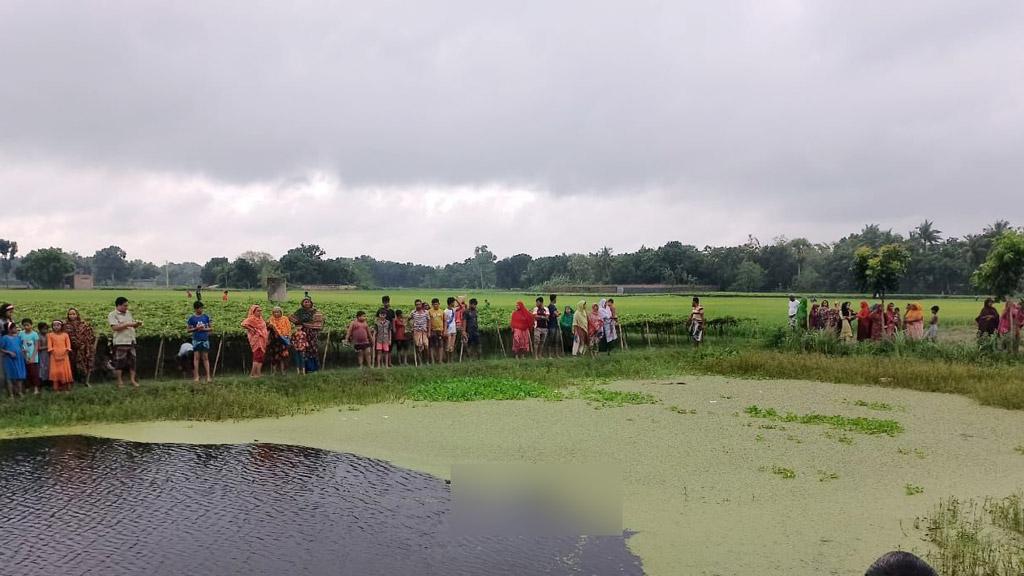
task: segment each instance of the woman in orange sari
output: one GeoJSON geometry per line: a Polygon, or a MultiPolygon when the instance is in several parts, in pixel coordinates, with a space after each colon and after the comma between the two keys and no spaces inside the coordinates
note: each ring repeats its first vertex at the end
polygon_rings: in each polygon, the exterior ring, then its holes
{"type": "Polygon", "coordinates": [[[919,303],[912,303],[907,306],[908,307],[904,320],[904,330],[908,340],[920,340],[924,338],[924,317],[922,308],[919,303]]]}
{"type": "Polygon", "coordinates": [[[260,305],[250,305],[248,317],[241,323],[241,327],[246,331],[249,343],[253,353],[253,362],[249,377],[256,378],[260,377],[268,342],[268,330],[266,321],[262,318],[262,311],[260,305]]]}
{"type": "Polygon", "coordinates": [[[70,390],[73,384],[73,379],[71,358],[72,346],[69,335],[64,330],[64,323],[60,320],[54,320],[52,324],[52,331],[47,334],[47,346],[50,358],[49,377],[53,384],[54,393],[63,390],[70,390]]]}
{"type": "Polygon", "coordinates": [[[515,357],[520,358],[524,357],[530,352],[531,332],[534,326],[534,315],[527,309],[522,301],[517,301],[515,310],[511,316],[511,326],[513,334],[512,345],[512,350],[515,357]]]}

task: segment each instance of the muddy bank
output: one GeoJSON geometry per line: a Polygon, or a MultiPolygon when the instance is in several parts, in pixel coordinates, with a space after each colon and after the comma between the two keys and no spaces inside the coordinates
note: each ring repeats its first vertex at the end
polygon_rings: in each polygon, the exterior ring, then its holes
{"type": "Polygon", "coordinates": [[[463,462],[606,462],[620,465],[624,475],[623,527],[638,533],[628,541],[649,574],[859,574],[880,553],[897,547],[923,551],[925,546],[912,528],[914,518],[927,512],[940,497],[1004,495],[1024,486],[1024,458],[1013,448],[1024,443],[1024,413],[980,406],[964,397],[879,388],[787,381],[755,381],[716,377],[685,377],[668,382],[618,383],[615,388],[650,392],[662,400],[659,404],[600,408],[580,400],[371,405],[354,411],[344,407],[296,417],[235,422],[166,422],[119,425],[96,425],[47,431],[58,434],[79,433],[146,442],[236,443],[264,442],[310,446],[388,460],[396,465],[447,477],[452,464],[463,462]],[[826,426],[775,423],[749,417],[743,409],[752,404],[786,411],[895,419],[906,429],[894,437],[832,431],[826,426]],[[791,469],[797,476],[788,480],[770,471],[774,467],[791,469]],[[893,410],[880,412],[857,402],[888,404],[893,410]],[[922,495],[906,496],[907,483],[924,488],[922,495]]]}

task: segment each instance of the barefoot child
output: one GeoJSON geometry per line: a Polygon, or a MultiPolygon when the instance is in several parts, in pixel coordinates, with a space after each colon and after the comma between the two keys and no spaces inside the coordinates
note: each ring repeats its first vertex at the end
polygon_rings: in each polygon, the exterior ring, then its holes
{"type": "Polygon", "coordinates": [[[439,299],[433,298],[431,301],[431,307],[428,311],[430,322],[430,354],[432,363],[444,362],[444,311],[439,308],[439,299]]]}
{"type": "Polygon", "coordinates": [[[931,317],[926,337],[930,341],[935,342],[937,339],[939,324],[939,319],[938,314],[940,307],[936,305],[931,307],[932,316],[931,317]]]}
{"type": "Polygon", "coordinates": [[[17,324],[12,322],[7,325],[7,333],[0,337],[0,351],[2,351],[5,382],[7,391],[9,397],[23,396],[23,383],[26,377],[26,366],[24,354],[17,324]]]}
{"type": "Polygon", "coordinates": [[[403,365],[407,364],[408,337],[406,330],[406,324],[403,312],[401,309],[395,311],[395,316],[393,322],[393,350],[397,353],[399,362],[403,365]]]}
{"type": "Polygon", "coordinates": [[[355,320],[351,322],[347,330],[345,340],[349,342],[356,350],[358,366],[361,368],[365,366],[370,367],[372,362],[372,345],[370,328],[366,320],[366,315],[364,311],[358,311],[355,320]]]}
{"type": "Polygon", "coordinates": [[[457,300],[453,297],[448,297],[446,302],[447,306],[444,312],[445,350],[447,361],[452,362],[454,358],[454,354],[458,329],[456,309],[455,306],[457,300]]]}
{"type": "Polygon", "coordinates": [[[39,362],[39,379],[42,386],[46,386],[51,385],[49,374],[50,358],[47,342],[47,337],[49,333],[49,325],[45,322],[40,322],[37,326],[37,331],[39,338],[37,349],[39,362]]]}
{"type": "Polygon", "coordinates": [[[426,362],[426,354],[429,345],[430,323],[429,312],[424,309],[424,303],[420,300],[415,300],[415,310],[412,312],[411,317],[415,350],[415,359],[418,364],[420,359],[426,362]]]}
{"type": "Polygon", "coordinates": [[[704,336],[704,309],[700,302],[699,297],[692,298],[692,309],[688,321],[690,325],[690,332],[691,338],[695,346],[701,344],[704,336]]]}
{"type": "Polygon", "coordinates": [[[50,359],[49,375],[52,382],[54,393],[63,390],[70,391],[73,383],[70,355],[72,349],[69,335],[64,330],[64,323],[59,320],[54,320],[52,324],[52,330],[47,336],[47,347],[49,351],[50,359]]]}
{"type": "Polygon", "coordinates": [[[479,359],[480,357],[480,341],[478,303],[477,299],[471,298],[469,301],[469,307],[463,312],[464,328],[464,336],[469,357],[479,359]]]}
{"type": "Polygon", "coordinates": [[[40,381],[39,366],[39,353],[38,349],[39,341],[39,335],[34,329],[33,323],[31,319],[22,319],[22,330],[19,335],[21,342],[26,364],[26,384],[33,387],[33,394],[39,394],[40,381]]]}
{"type": "Polygon", "coordinates": [[[392,323],[388,317],[388,310],[381,308],[377,313],[377,318],[373,327],[372,339],[374,343],[376,366],[382,368],[391,366],[391,354],[390,354],[392,339],[392,323]]]}
{"type": "Polygon", "coordinates": [[[187,319],[187,331],[192,335],[193,365],[193,382],[200,382],[200,362],[205,370],[207,384],[212,381],[209,357],[210,343],[209,334],[212,329],[212,320],[204,311],[204,306],[200,300],[193,303],[194,313],[187,319]]]}

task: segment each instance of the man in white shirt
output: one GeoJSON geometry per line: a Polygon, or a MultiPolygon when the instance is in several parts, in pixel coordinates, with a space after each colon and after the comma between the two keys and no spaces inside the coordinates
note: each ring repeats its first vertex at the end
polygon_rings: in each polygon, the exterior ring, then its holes
{"type": "Polygon", "coordinates": [[[125,370],[129,371],[130,381],[133,387],[139,387],[136,375],[136,328],[141,327],[143,322],[135,321],[131,313],[128,309],[128,299],[122,296],[117,298],[115,302],[115,309],[108,316],[108,323],[113,331],[112,340],[114,351],[114,357],[113,361],[118,389],[123,387],[122,374],[125,370]]]}
{"type": "Polygon", "coordinates": [[[797,315],[799,307],[799,303],[793,294],[790,294],[788,304],[788,314],[789,324],[791,328],[795,329],[797,322],[797,315]]]}

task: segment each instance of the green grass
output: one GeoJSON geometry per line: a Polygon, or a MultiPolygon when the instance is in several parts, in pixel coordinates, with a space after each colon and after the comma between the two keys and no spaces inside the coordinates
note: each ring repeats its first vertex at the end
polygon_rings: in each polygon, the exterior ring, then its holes
{"type": "Polygon", "coordinates": [[[897,409],[897,408],[890,404],[883,402],[870,402],[862,400],[857,400],[853,402],[853,405],[867,408],[872,410],[881,411],[893,411],[897,409]]]}
{"type": "Polygon", "coordinates": [[[905,494],[908,496],[912,496],[924,493],[924,488],[920,486],[909,483],[906,483],[904,487],[905,494]]]}
{"type": "Polygon", "coordinates": [[[762,466],[759,470],[769,472],[778,476],[783,479],[795,479],[797,474],[794,470],[790,468],[774,465],[770,467],[762,466]]]}
{"type": "Polygon", "coordinates": [[[534,382],[511,378],[490,377],[467,377],[442,379],[412,386],[408,391],[408,398],[421,401],[452,402],[486,400],[520,400],[530,398],[540,398],[552,400],[562,399],[559,392],[548,386],[534,382]]]}
{"type": "Polygon", "coordinates": [[[1014,518],[1020,519],[1021,493],[1002,500],[987,499],[981,506],[975,500],[942,499],[930,514],[915,521],[915,527],[925,532],[925,539],[935,546],[927,554],[926,558],[939,574],[946,576],[1018,576],[1024,573],[1024,544],[1021,539],[1020,524],[1014,524],[1014,518]]]}
{"type": "Polygon", "coordinates": [[[650,394],[639,392],[628,392],[595,387],[590,385],[585,385],[578,388],[575,393],[569,396],[579,398],[598,405],[602,407],[620,407],[629,404],[635,405],[644,404],[653,404],[658,402],[657,398],[650,394]]]}
{"type": "MultiPolygon", "coordinates": [[[[645,380],[678,378],[682,374],[703,373],[758,378],[816,380],[962,394],[985,404],[1014,409],[1024,409],[1024,371],[1010,366],[973,366],[950,363],[941,364],[910,358],[902,359],[839,357],[708,346],[697,350],[689,347],[651,349],[641,348],[598,358],[567,358],[517,362],[500,359],[430,367],[396,367],[389,370],[331,370],[300,378],[294,375],[253,381],[243,377],[223,377],[210,387],[180,380],[144,381],[141,390],[116,390],[107,383],[61,395],[48,394],[14,400],[0,399],[0,429],[34,428],[100,422],[123,422],[165,420],[223,420],[291,415],[329,407],[396,401],[410,398],[409,391],[415,386],[448,379],[481,378],[513,379],[557,389],[582,382],[599,391],[593,383],[618,379],[645,380]]],[[[592,402],[628,403],[634,396],[609,396],[607,392],[590,392],[592,402]]],[[[834,424],[823,416],[818,423],[834,424]]],[[[646,403],[648,398],[634,397],[646,403]]]]}
{"type": "Polygon", "coordinates": [[[827,482],[839,479],[839,475],[834,472],[823,470],[818,470],[819,482],[827,482]]]}
{"type": "Polygon", "coordinates": [[[873,435],[882,434],[892,436],[903,432],[903,428],[897,421],[858,417],[851,417],[839,415],[824,415],[815,413],[800,415],[790,412],[782,414],[771,408],[762,408],[756,405],[746,407],[745,412],[752,417],[761,418],[777,421],[813,425],[828,425],[835,429],[873,435]]]}

